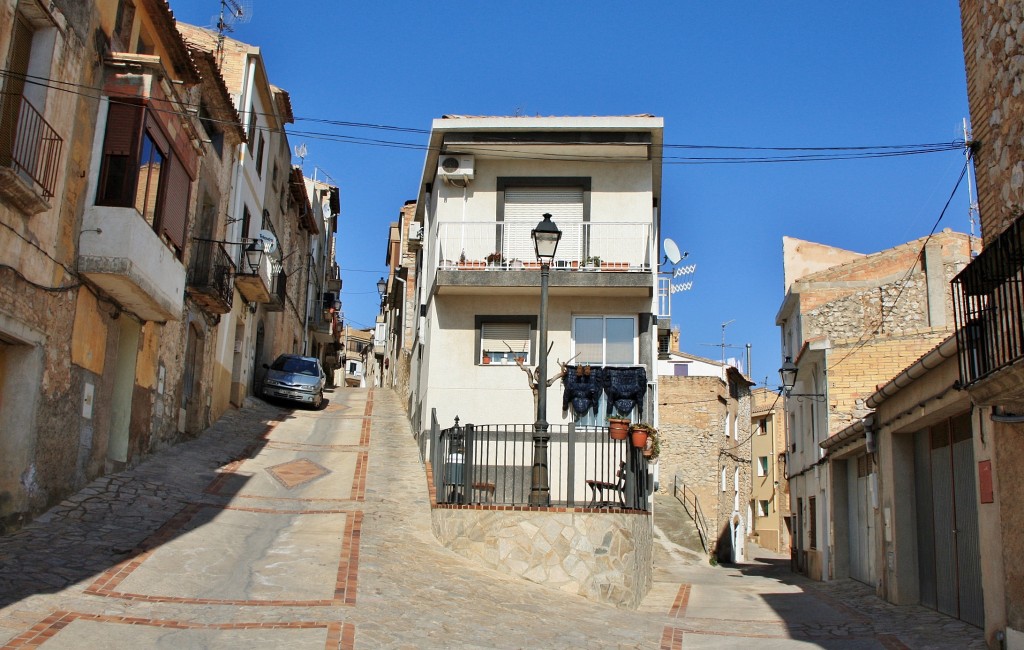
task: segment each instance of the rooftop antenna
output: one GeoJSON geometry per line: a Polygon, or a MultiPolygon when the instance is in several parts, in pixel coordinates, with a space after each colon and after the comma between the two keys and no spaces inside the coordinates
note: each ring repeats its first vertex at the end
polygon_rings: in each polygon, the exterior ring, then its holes
{"type": "Polygon", "coordinates": [[[220,10],[217,21],[218,40],[217,45],[217,55],[218,61],[222,62],[225,33],[233,33],[235,23],[248,23],[252,17],[252,0],[220,0],[220,10]]]}
{"type": "Polygon", "coordinates": [[[721,323],[722,339],[721,343],[711,344],[704,343],[701,345],[719,347],[721,348],[721,363],[724,371],[726,364],[726,348],[735,348],[742,349],[742,346],[732,345],[726,343],[726,327],[736,321],[734,319],[721,323]]]}
{"type": "Polygon", "coordinates": [[[306,144],[302,143],[293,147],[295,157],[299,158],[300,162],[300,170],[304,164],[304,159],[307,155],[308,151],[306,144]]]}
{"type": "MultiPolygon", "coordinates": [[[[975,198],[976,193],[975,190],[976,187],[972,171],[972,165],[968,162],[967,170],[969,201],[969,212],[970,234],[971,241],[976,238],[976,225],[978,221],[979,213],[979,206],[975,198]]],[[[972,134],[965,116],[962,121],[962,123],[965,151],[965,155],[970,156],[973,144],[972,139],[972,134]]]]}

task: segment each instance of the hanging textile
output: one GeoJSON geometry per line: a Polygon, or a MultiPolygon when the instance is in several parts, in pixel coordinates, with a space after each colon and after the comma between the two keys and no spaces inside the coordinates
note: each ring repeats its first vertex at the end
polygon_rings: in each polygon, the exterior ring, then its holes
{"type": "Polygon", "coordinates": [[[577,416],[581,416],[597,408],[602,390],[601,368],[590,366],[580,366],[566,365],[566,373],[562,376],[563,389],[563,410],[568,410],[570,402],[577,416]]]}
{"type": "Polygon", "coordinates": [[[608,399],[609,406],[613,406],[620,413],[625,414],[631,412],[636,406],[640,418],[643,418],[643,401],[647,388],[646,368],[642,367],[627,367],[609,366],[604,368],[601,374],[601,382],[608,399]]]}

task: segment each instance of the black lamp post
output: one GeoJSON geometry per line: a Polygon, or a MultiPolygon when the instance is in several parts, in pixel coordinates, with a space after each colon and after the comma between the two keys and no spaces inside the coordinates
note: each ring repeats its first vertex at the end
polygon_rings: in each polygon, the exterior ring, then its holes
{"type": "Polygon", "coordinates": [[[542,220],[532,232],[537,259],[541,264],[541,295],[539,325],[540,334],[537,379],[538,400],[537,405],[537,417],[533,432],[534,453],[529,502],[531,506],[547,506],[550,502],[550,489],[548,481],[548,423],[546,419],[547,359],[547,337],[548,331],[547,320],[549,271],[562,233],[551,219],[551,214],[545,213],[542,220]]]}
{"type": "Polygon", "coordinates": [[[376,284],[381,301],[381,309],[383,310],[384,301],[387,288],[387,282],[382,276],[376,284]]]}
{"type": "Polygon", "coordinates": [[[258,240],[251,242],[244,250],[246,261],[253,275],[258,274],[261,264],[264,251],[262,242],[258,240]]]}

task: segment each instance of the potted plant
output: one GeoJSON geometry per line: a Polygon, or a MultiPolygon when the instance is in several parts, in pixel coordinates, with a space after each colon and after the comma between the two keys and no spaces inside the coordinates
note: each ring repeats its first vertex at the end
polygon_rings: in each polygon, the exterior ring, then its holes
{"type": "Polygon", "coordinates": [[[585,268],[599,269],[602,263],[600,256],[589,256],[584,258],[582,265],[585,268]]]}
{"type": "Polygon", "coordinates": [[[488,255],[486,259],[487,265],[491,267],[497,267],[503,265],[505,260],[501,252],[497,251],[488,255]]]}
{"type": "Polygon", "coordinates": [[[491,363],[491,359],[489,355],[485,354],[484,354],[482,358],[482,362],[485,366],[486,365],[491,363]]]}
{"type": "Polygon", "coordinates": [[[620,440],[624,440],[628,437],[630,421],[626,418],[616,417],[608,417],[609,433],[610,439],[620,440]]]}
{"type": "Polygon", "coordinates": [[[644,455],[650,457],[654,457],[654,448],[657,443],[657,429],[647,423],[639,423],[631,426],[630,429],[631,441],[634,447],[640,448],[644,450],[644,455]]]}

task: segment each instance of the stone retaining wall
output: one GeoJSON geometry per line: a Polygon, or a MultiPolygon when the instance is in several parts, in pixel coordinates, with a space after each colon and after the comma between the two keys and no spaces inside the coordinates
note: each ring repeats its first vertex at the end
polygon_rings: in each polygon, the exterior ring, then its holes
{"type": "Polygon", "coordinates": [[[648,513],[630,512],[527,511],[485,509],[470,507],[432,509],[433,532],[443,545],[465,557],[478,561],[490,568],[593,600],[633,609],[638,607],[652,585],[653,534],[651,517],[648,513]]]}

